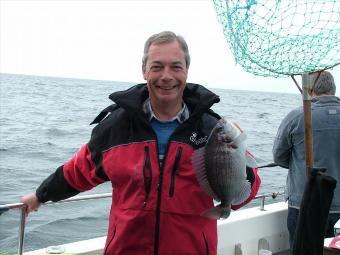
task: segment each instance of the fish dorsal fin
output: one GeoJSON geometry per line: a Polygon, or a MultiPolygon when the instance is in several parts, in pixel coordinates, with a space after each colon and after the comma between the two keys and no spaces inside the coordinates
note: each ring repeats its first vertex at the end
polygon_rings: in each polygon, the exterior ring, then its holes
{"type": "Polygon", "coordinates": [[[219,201],[219,199],[213,191],[209,183],[205,164],[205,147],[201,147],[203,148],[198,149],[193,152],[192,160],[194,171],[195,169],[197,179],[202,189],[216,200],[219,201]]]}

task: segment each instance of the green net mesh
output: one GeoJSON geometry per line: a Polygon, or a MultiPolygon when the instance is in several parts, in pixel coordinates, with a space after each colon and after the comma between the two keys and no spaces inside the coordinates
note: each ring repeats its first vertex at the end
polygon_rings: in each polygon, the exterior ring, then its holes
{"type": "Polygon", "coordinates": [[[329,68],[340,63],[340,0],[228,0],[213,0],[218,19],[223,26],[223,30],[237,63],[241,65],[245,70],[256,75],[277,77],[287,75],[308,73],[329,68]]]}

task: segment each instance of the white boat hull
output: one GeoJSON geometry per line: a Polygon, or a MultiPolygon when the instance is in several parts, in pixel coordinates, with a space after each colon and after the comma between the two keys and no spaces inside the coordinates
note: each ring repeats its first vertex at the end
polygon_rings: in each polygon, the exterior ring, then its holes
{"type": "MultiPolygon", "coordinates": [[[[257,255],[260,248],[268,249],[274,253],[289,250],[288,235],[286,224],[287,210],[287,204],[283,202],[271,204],[265,206],[263,211],[258,207],[250,208],[232,212],[229,218],[218,222],[218,254],[239,255],[257,255]]],[[[72,243],[54,247],[50,247],[25,253],[26,254],[49,254],[48,250],[53,251],[55,254],[59,249],[61,253],[75,254],[88,253],[101,253],[104,247],[106,236],[72,243]]]]}
{"type": "Polygon", "coordinates": [[[260,248],[268,249],[274,253],[285,251],[289,249],[289,244],[288,233],[286,225],[287,211],[287,204],[283,202],[279,202],[265,206],[264,210],[261,210],[257,207],[233,212],[230,217],[226,220],[218,222],[218,254],[228,254],[257,255],[260,248]]]}

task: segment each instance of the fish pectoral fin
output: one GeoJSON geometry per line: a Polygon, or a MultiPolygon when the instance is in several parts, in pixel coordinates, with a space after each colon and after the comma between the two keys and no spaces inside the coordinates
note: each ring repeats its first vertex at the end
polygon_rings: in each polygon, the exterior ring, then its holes
{"type": "Polygon", "coordinates": [[[207,210],[202,213],[201,212],[201,216],[203,216],[211,219],[215,219],[215,220],[223,218],[224,219],[228,218],[231,212],[231,208],[230,204],[228,207],[223,207],[220,205],[219,205],[215,207],[207,210]]]}
{"type": "Polygon", "coordinates": [[[233,206],[234,205],[238,205],[241,204],[245,201],[246,201],[249,196],[250,196],[251,192],[251,184],[250,182],[246,180],[243,184],[241,191],[236,195],[232,201],[233,206]]]}

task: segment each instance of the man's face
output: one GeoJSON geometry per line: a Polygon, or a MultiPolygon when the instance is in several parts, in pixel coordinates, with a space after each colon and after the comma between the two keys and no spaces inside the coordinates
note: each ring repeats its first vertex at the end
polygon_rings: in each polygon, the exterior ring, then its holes
{"type": "Polygon", "coordinates": [[[143,69],[143,76],[147,83],[151,103],[161,104],[168,103],[166,104],[177,106],[182,103],[183,92],[186,85],[187,74],[187,70],[184,53],[180,45],[176,40],[174,42],[158,44],[152,44],[149,49],[148,54],[148,58],[145,66],[143,69]]]}

